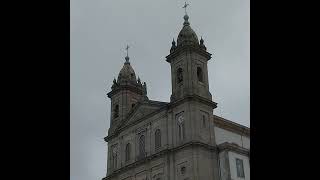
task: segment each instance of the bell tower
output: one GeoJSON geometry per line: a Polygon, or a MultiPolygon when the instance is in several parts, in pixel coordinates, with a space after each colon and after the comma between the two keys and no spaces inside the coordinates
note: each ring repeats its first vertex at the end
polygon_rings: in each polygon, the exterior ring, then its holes
{"type": "Polygon", "coordinates": [[[206,99],[212,102],[212,96],[209,90],[208,72],[207,63],[211,58],[211,54],[207,52],[204,43],[204,41],[201,36],[200,43],[196,34],[190,26],[189,20],[189,16],[185,13],[183,27],[178,36],[177,41],[177,45],[173,38],[172,46],[170,50],[170,54],[166,57],[166,61],[170,63],[171,67],[171,71],[172,93],[170,98],[171,102],[181,99],[185,97],[196,95],[206,99]]]}
{"type": "MultiPolygon", "coordinates": [[[[190,26],[189,17],[186,12],[183,18],[184,19],[183,26],[177,37],[177,44],[173,38],[170,54],[166,57],[166,61],[171,65],[171,73],[172,93],[170,99],[170,103],[173,110],[174,123],[176,124],[175,132],[176,136],[176,145],[180,145],[184,143],[198,141],[204,143],[214,145],[214,133],[212,129],[213,123],[212,119],[213,110],[217,107],[217,103],[212,100],[212,96],[209,90],[208,62],[211,58],[211,54],[207,50],[202,37],[199,42],[197,35],[190,26]]],[[[188,4],[185,4],[184,8],[186,8],[188,4]]]]}
{"type": "Polygon", "coordinates": [[[139,101],[147,99],[147,95],[146,82],[142,83],[139,76],[137,80],[135,72],[132,67],[129,61],[128,50],[129,47],[127,45],[127,55],[125,58],[125,62],[123,66],[118,75],[118,78],[113,80],[113,84],[111,88],[112,90],[107,94],[111,101],[111,116],[110,127],[109,131],[113,131],[121,121],[125,119],[128,114],[134,107],[139,101]]]}

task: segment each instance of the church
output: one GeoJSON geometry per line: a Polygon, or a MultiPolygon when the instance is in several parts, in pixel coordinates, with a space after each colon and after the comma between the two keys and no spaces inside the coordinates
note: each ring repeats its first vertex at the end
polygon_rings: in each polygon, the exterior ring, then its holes
{"type": "Polygon", "coordinates": [[[166,61],[171,65],[171,77],[172,89],[170,102],[162,102],[149,99],[147,95],[147,84],[136,78],[135,72],[130,63],[128,53],[125,59],[124,64],[107,95],[111,100],[111,107],[110,126],[107,136],[103,139],[108,143],[107,166],[107,173],[103,180],[250,180],[250,128],[212,114],[217,105],[209,90],[207,62],[212,58],[201,37],[200,41],[190,25],[189,16],[185,14],[182,28],[177,37],[177,41],[173,40],[169,55],[166,56],[166,61]]]}

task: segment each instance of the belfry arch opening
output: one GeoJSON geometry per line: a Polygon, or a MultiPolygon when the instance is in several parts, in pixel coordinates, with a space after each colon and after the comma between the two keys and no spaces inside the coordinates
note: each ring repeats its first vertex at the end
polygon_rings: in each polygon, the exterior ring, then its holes
{"type": "Polygon", "coordinates": [[[114,118],[120,117],[119,116],[119,105],[117,105],[119,104],[115,105],[114,112],[114,118]]]}
{"type": "Polygon", "coordinates": [[[183,82],[183,72],[182,68],[178,68],[177,71],[177,83],[179,83],[183,82]]]}
{"type": "Polygon", "coordinates": [[[201,67],[197,67],[197,77],[199,82],[203,82],[203,72],[201,67]]]}

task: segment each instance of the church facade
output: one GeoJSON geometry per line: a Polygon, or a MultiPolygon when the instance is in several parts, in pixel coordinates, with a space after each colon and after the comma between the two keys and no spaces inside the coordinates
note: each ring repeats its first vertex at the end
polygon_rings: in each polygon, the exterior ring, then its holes
{"type": "Polygon", "coordinates": [[[250,129],[246,127],[212,114],[217,105],[212,99],[212,95],[209,91],[208,70],[207,64],[212,55],[207,51],[202,38],[198,40],[196,33],[191,28],[188,15],[185,15],[183,26],[177,38],[177,43],[173,40],[169,55],[165,59],[171,66],[171,74],[172,92],[169,103],[150,100],[147,96],[147,87],[136,75],[130,63],[128,55],[126,56],[124,65],[118,76],[114,81],[108,96],[111,100],[111,123],[105,140],[108,144],[107,173],[103,180],[250,180],[250,129]]]}

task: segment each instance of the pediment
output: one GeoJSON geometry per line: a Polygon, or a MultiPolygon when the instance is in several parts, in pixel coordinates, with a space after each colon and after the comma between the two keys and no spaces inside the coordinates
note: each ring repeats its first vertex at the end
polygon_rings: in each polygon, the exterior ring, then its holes
{"type": "Polygon", "coordinates": [[[162,105],[156,105],[148,103],[138,103],[132,111],[130,112],[129,113],[126,119],[124,119],[122,123],[121,122],[117,129],[121,129],[120,128],[131,124],[149,115],[158,110],[162,107],[163,107],[163,103],[162,105]]]}

